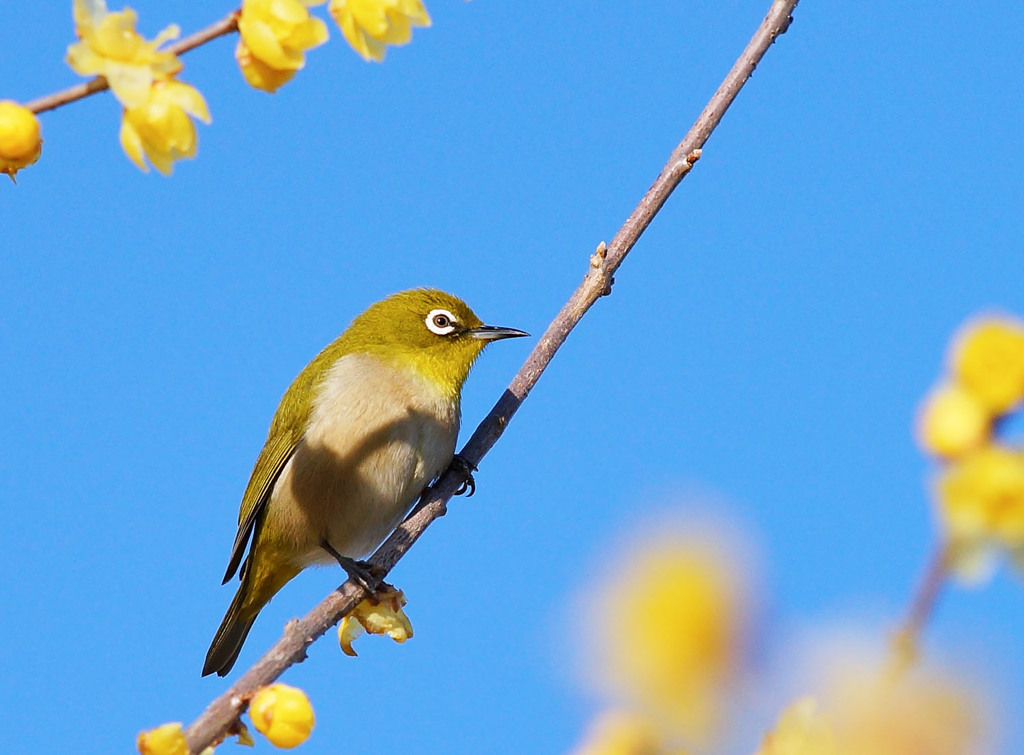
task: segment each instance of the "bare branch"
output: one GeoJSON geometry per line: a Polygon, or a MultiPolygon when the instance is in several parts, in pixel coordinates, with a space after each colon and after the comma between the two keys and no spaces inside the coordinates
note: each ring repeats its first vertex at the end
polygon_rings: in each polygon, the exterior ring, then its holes
{"type": "MultiPolygon", "coordinates": [[[[590,266],[582,282],[550,325],[501,397],[459,454],[476,466],[501,435],[565,339],[598,298],[610,293],[615,271],[677,185],[700,157],[701,149],[773,41],[788,28],[797,0],[775,0],[761,25],[695,123],[671,155],[663,170],[608,246],[600,244],[590,259],[590,266]]],[[[185,731],[192,754],[219,740],[248,705],[248,699],[256,689],[277,679],[291,665],[304,660],[306,648],[349,612],[365,596],[362,588],[347,581],[304,617],[287,623],[282,638],[251,668],[205,710],[185,731]]],[[[445,515],[447,502],[461,485],[463,475],[451,466],[435,485],[426,490],[418,507],[372,556],[369,562],[389,572],[435,518],[445,515]]]]}
{"type": "Polygon", "coordinates": [[[934,614],[949,575],[950,558],[949,545],[938,546],[932,555],[914,593],[904,621],[893,636],[894,670],[902,671],[916,662],[923,630],[934,614]]]}
{"type": "Polygon", "coordinates": [[[896,680],[919,662],[921,640],[924,628],[935,612],[940,596],[949,578],[950,556],[949,543],[939,545],[931,556],[914,593],[904,621],[892,634],[890,640],[890,656],[888,666],[889,679],[896,680]]]}
{"type": "MultiPolygon", "coordinates": [[[[107,80],[100,75],[90,80],[49,95],[43,96],[25,104],[26,108],[36,113],[45,112],[109,88],[107,80]]],[[[237,31],[238,16],[240,11],[235,10],[217,22],[173,44],[167,46],[166,51],[179,55],[189,51],[215,38],[237,31]]]]}
{"type": "Polygon", "coordinates": [[[214,39],[234,32],[238,30],[238,21],[241,11],[236,9],[222,19],[201,30],[194,33],[174,43],[167,46],[166,50],[176,55],[180,55],[190,51],[214,39]]]}
{"type": "Polygon", "coordinates": [[[949,554],[946,546],[940,546],[932,556],[922,577],[914,595],[902,630],[912,637],[918,637],[934,613],[943,588],[947,581],[949,566],[949,554]]]}

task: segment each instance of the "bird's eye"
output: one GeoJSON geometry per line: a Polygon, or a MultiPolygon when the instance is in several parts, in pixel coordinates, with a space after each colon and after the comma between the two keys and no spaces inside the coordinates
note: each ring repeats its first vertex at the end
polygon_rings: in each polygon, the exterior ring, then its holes
{"type": "Polygon", "coordinates": [[[440,309],[430,311],[425,320],[425,324],[430,331],[438,335],[447,335],[453,332],[457,323],[457,319],[449,310],[440,309]]]}

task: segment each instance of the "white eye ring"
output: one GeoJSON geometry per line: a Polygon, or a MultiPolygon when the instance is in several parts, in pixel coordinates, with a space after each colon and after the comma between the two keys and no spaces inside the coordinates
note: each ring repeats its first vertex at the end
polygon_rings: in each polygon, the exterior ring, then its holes
{"type": "Polygon", "coordinates": [[[443,309],[435,309],[430,312],[425,319],[425,323],[428,329],[433,333],[439,335],[448,335],[454,331],[458,320],[450,311],[443,309]]]}

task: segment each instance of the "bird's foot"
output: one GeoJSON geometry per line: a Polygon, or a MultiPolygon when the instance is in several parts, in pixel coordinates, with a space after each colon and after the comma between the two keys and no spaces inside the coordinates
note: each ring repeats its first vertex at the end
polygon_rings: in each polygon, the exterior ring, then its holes
{"type": "Polygon", "coordinates": [[[383,579],[386,574],[385,570],[377,565],[363,560],[357,560],[340,554],[325,540],[320,544],[339,564],[346,572],[349,578],[365,589],[369,593],[370,597],[375,599],[380,589],[383,585],[383,579]]]}
{"type": "Polygon", "coordinates": [[[450,466],[464,477],[459,487],[455,492],[455,495],[460,495],[468,493],[466,497],[472,497],[476,489],[476,485],[473,473],[479,470],[476,466],[459,454],[455,454],[450,466]]]}
{"type": "Polygon", "coordinates": [[[351,579],[361,586],[369,593],[369,597],[375,601],[381,588],[385,586],[383,579],[387,572],[383,568],[364,560],[357,560],[341,556],[339,563],[351,579]]]}

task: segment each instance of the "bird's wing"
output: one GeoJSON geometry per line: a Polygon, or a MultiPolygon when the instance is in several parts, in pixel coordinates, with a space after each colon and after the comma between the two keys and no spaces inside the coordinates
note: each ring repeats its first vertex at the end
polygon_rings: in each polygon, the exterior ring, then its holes
{"type": "Polygon", "coordinates": [[[254,530],[257,519],[266,506],[276,481],[284,467],[293,454],[301,436],[293,438],[289,433],[271,433],[256,462],[241,503],[238,528],[232,549],[230,560],[222,583],[227,583],[234,575],[242,561],[247,545],[254,530]]]}
{"type": "Polygon", "coordinates": [[[336,342],[324,350],[300,372],[283,396],[270,428],[267,440],[257,459],[240,506],[238,528],[223,583],[227,583],[237,570],[242,561],[247,544],[256,529],[257,521],[267,505],[277,479],[301,440],[312,408],[312,400],[315,389],[326,369],[337,357],[336,342]]]}
{"type": "Polygon", "coordinates": [[[272,421],[267,440],[256,461],[240,507],[237,533],[223,583],[227,583],[239,568],[249,541],[254,535],[260,515],[265,509],[277,480],[302,438],[313,406],[313,397],[328,368],[347,351],[341,336],[323,350],[300,373],[286,391],[272,421]]]}

